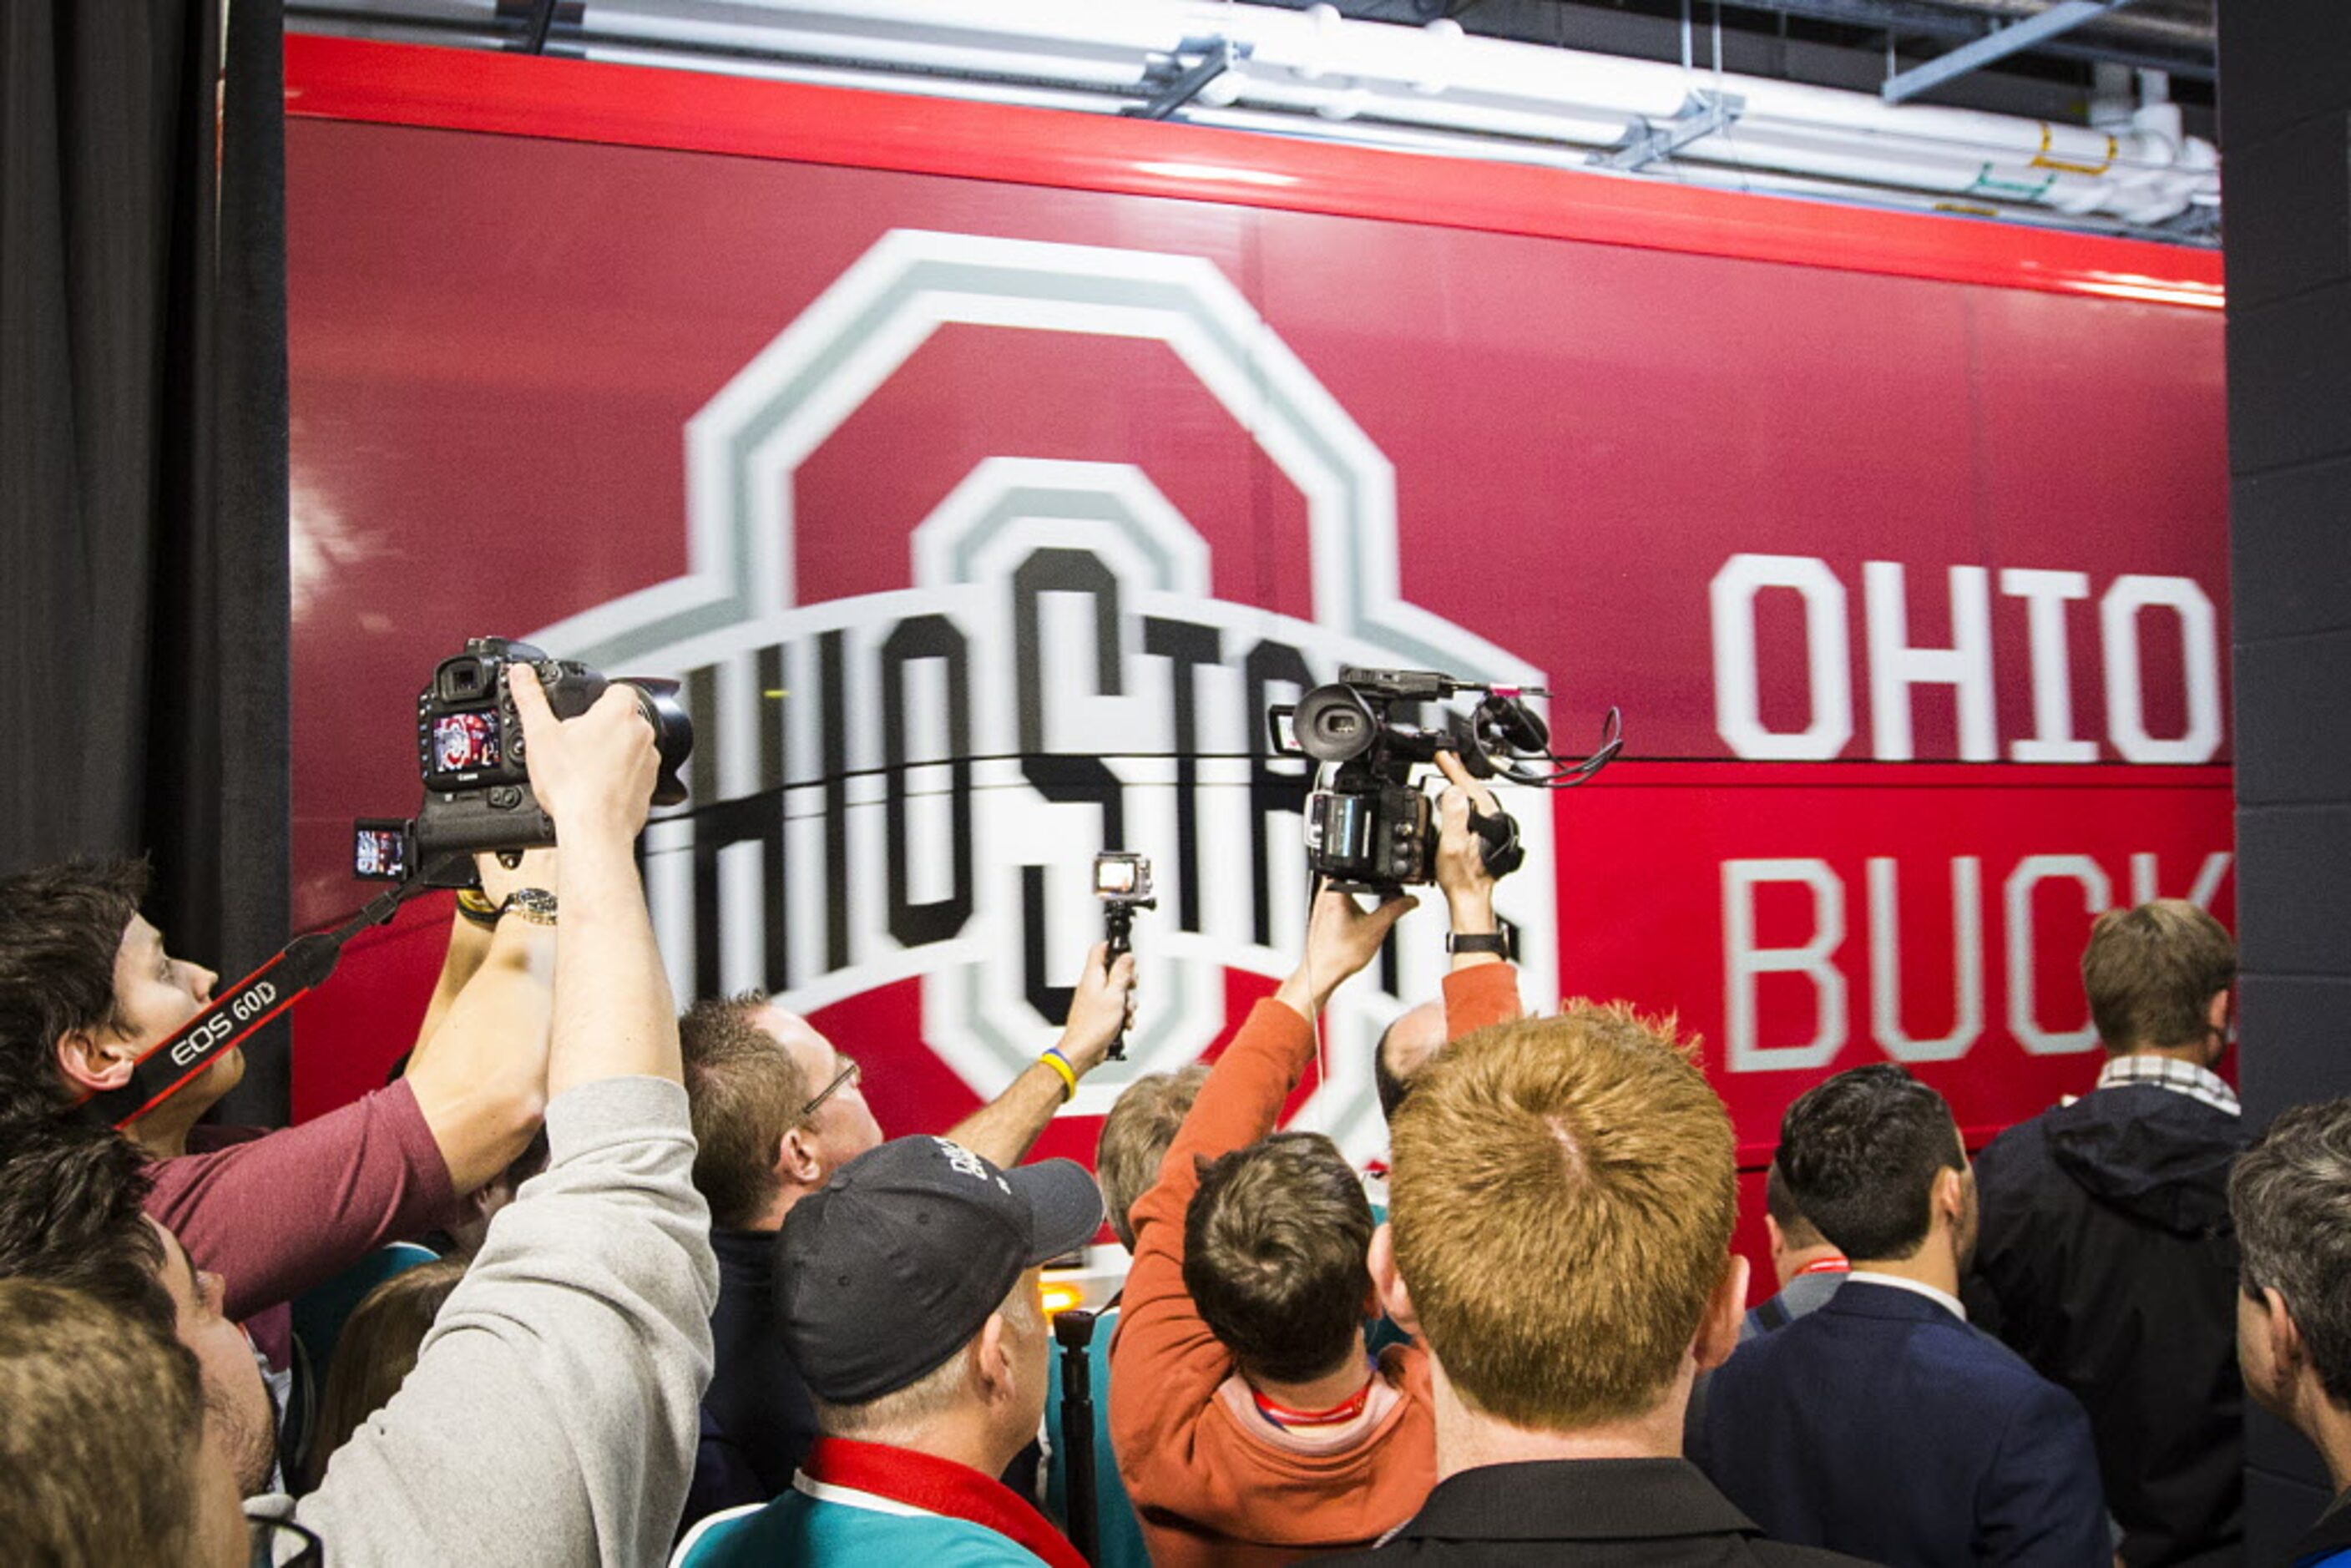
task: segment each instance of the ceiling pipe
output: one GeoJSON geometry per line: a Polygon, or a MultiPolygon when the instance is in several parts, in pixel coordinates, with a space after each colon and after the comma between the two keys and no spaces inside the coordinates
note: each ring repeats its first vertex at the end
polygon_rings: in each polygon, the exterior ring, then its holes
{"type": "MultiPolygon", "coordinates": [[[[2177,106],[2155,104],[2105,130],[1965,110],[1883,103],[1868,94],[1468,36],[1448,23],[1416,28],[1344,19],[1329,5],[1304,9],[1178,0],[586,0],[576,24],[559,24],[552,43],[567,52],[904,91],[1131,112],[1212,52],[1229,46],[1231,63],[1176,112],[1199,123],[1249,121],[1322,139],[1384,145],[1411,131],[1441,137],[1450,155],[1636,162],[1651,176],[1717,168],[1730,181],[1825,182],[1852,195],[1871,189],[1971,212],[2038,210],[2095,226],[2153,227],[2219,205],[2218,154],[2209,142],[2182,135],[2177,106]],[[1696,94],[1736,108],[1702,126],[1683,117],[1696,94]],[[1667,150],[1628,160],[1631,148],[1667,150]]],[[[415,20],[437,1],[297,0],[302,16],[415,20]]],[[[451,21],[479,10],[459,0],[439,7],[451,21]]]]}

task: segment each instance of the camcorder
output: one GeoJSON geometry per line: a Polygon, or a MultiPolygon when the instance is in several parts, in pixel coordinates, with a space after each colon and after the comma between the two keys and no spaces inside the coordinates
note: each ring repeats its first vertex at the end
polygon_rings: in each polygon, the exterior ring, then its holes
{"type": "Polygon", "coordinates": [[[679,772],[692,751],[694,729],[672,680],[632,677],[614,681],[577,661],[553,659],[531,644],[497,638],[469,639],[462,653],[441,661],[417,700],[417,757],[425,796],[414,820],[361,819],[355,824],[353,870],[361,879],[403,881],[421,869],[427,885],[460,888],[475,884],[474,854],[484,852],[509,853],[556,843],[555,824],[538,802],[529,785],[525,735],[510,688],[510,672],[518,664],[535,669],[553,715],[566,720],[585,712],[614,683],[631,688],[653,733],[662,768],[651,799],[654,806],[675,805],[687,796],[679,772]]]}
{"type": "MultiPolygon", "coordinates": [[[[1546,689],[1478,683],[1435,672],[1345,667],[1337,682],[1311,688],[1295,704],[1272,706],[1268,712],[1269,738],[1276,754],[1306,757],[1318,764],[1318,784],[1306,803],[1305,838],[1310,867],[1339,891],[1392,894],[1405,886],[1433,882],[1437,833],[1432,799],[1412,778],[1416,767],[1433,763],[1440,751],[1456,753],[1471,777],[1553,789],[1579,785],[1604,768],[1621,749],[1620,716],[1614,707],[1604,716],[1601,746],[1591,756],[1572,763],[1551,753],[1548,727],[1525,699],[1549,695],[1546,689]],[[1441,724],[1433,729],[1399,722],[1397,713],[1465,694],[1481,697],[1470,714],[1440,707],[1441,724]]],[[[1502,877],[1524,862],[1516,824],[1507,812],[1473,811],[1470,818],[1489,874],[1502,877]]]]}

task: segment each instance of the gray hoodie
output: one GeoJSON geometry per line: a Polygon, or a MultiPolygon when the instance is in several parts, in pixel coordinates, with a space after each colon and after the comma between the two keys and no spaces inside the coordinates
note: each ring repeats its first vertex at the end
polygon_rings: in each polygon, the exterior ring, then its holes
{"type": "Polygon", "coordinates": [[[684,1090],[664,1080],[640,1077],[591,1082],[567,1092],[547,1108],[550,1162],[494,1220],[482,1251],[440,1313],[399,1394],[337,1450],[320,1489],[296,1503],[278,1494],[248,1501],[248,1516],[293,1519],[320,1536],[331,1568],[375,1564],[651,1564],[664,1561],[683,1506],[698,1436],[698,1403],[712,1372],[710,1317],[718,1287],[705,1204],[689,1180],[695,1149],[684,1090]]]}

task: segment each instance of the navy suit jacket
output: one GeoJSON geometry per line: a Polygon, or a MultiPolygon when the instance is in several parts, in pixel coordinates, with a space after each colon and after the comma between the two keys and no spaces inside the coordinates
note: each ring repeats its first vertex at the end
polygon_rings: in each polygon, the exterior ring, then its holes
{"type": "Polygon", "coordinates": [[[1850,1278],[1825,1305],[1782,1329],[1742,1344],[1713,1375],[1693,1458],[1724,1494],[1775,1540],[1820,1546],[1892,1565],[2022,1563],[2042,1568],[2102,1568],[2113,1554],[2090,1424],[2080,1404],[1991,1337],[1970,1327],[1936,1301],[1912,1291],[1850,1278]]]}

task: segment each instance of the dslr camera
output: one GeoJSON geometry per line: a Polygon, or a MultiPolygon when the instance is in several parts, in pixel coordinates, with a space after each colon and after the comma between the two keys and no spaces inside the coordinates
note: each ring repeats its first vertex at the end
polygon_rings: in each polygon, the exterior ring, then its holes
{"type": "MultiPolygon", "coordinates": [[[[1476,683],[1435,672],[1347,667],[1336,682],[1309,689],[1294,705],[1274,705],[1267,714],[1270,741],[1276,753],[1310,758],[1326,770],[1306,803],[1305,837],[1310,867],[1339,891],[1387,893],[1434,880],[1437,827],[1431,797],[1413,780],[1413,770],[1445,751],[1456,752],[1471,776],[1549,788],[1570,788],[1599,771],[1621,748],[1618,713],[1608,711],[1599,750],[1573,763],[1552,755],[1548,727],[1524,699],[1549,695],[1544,689],[1476,683]],[[1442,727],[1431,729],[1399,722],[1397,712],[1467,693],[1482,698],[1469,715],[1441,707],[1442,727]]],[[[1515,822],[1506,811],[1489,815],[1473,810],[1470,820],[1489,873],[1497,878],[1517,868],[1525,859],[1515,822]]]]}
{"type": "Polygon", "coordinates": [[[425,799],[413,821],[366,818],[356,824],[354,873],[379,880],[403,880],[420,867],[429,886],[467,886],[474,883],[473,854],[517,852],[556,843],[555,823],[537,801],[528,783],[526,738],[508,680],[517,664],[535,669],[554,716],[569,719],[585,712],[613,683],[630,687],[654,733],[661,768],[651,800],[654,806],[675,805],[687,796],[679,771],[691,753],[694,729],[673,681],[647,678],[610,679],[578,661],[554,659],[530,644],[495,637],[468,640],[463,653],[441,661],[417,700],[416,747],[425,799]]]}

